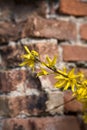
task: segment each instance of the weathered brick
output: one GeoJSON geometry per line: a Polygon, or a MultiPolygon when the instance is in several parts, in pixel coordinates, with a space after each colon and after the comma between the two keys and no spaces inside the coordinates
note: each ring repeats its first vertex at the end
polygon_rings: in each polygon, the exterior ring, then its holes
{"type": "Polygon", "coordinates": [[[14,68],[12,67],[16,66],[19,66],[19,63],[22,61],[20,56],[23,54],[24,54],[24,48],[21,46],[19,46],[15,44],[16,45],[12,45],[4,46],[0,47],[0,52],[2,61],[1,59],[1,67],[5,67],[3,68],[8,67],[14,68]]]}
{"type": "Polygon", "coordinates": [[[56,91],[48,91],[47,95],[48,99],[46,103],[46,109],[47,107],[46,111],[50,113],[52,115],[59,114],[63,114],[63,105],[61,105],[61,108],[60,105],[61,104],[64,104],[64,96],[62,92],[56,91]]]}
{"type": "Polygon", "coordinates": [[[64,92],[64,110],[67,113],[67,112],[81,112],[82,111],[82,104],[81,103],[74,99],[74,100],[71,100],[74,97],[72,96],[72,92],[71,91],[66,91],[64,92]],[[70,101],[71,100],[71,101],[70,101]],[[67,103],[68,102],[68,103],[67,103]]]}
{"type": "Polygon", "coordinates": [[[35,88],[33,89],[41,90],[41,85],[40,81],[38,77],[35,76],[37,75],[32,75],[28,70],[22,69],[17,69],[19,70],[15,69],[10,69],[12,70],[4,70],[0,71],[0,93],[6,92],[5,93],[15,90],[18,91],[23,92],[26,87],[26,89],[29,88],[35,88]]]}
{"type": "Polygon", "coordinates": [[[87,3],[85,1],[79,0],[60,0],[60,4],[59,11],[64,14],[72,15],[77,16],[87,16],[87,3]]]}
{"type": "Polygon", "coordinates": [[[87,61],[87,46],[83,46],[73,45],[65,45],[61,46],[63,47],[63,60],[66,61],[87,61]]]}
{"type": "Polygon", "coordinates": [[[80,125],[78,121],[75,117],[71,116],[72,117],[68,116],[67,117],[65,116],[60,116],[62,117],[56,116],[58,117],[47,117],[35,118],[19,119],[14,118],[12,119],[8,119],[4,121],[3,128],[2,130],[40,130],[38,129],[43,130],[71,130],[75,129],[76,130],[80,130],[80,125]]]}
{"type": "Polygon", "coordinates": [[[87,22],[86,24],[82,24],[80,28],[80,31],[81,39],[86,40],[87,40],[87,22]]]}
{"type": "Polygon", "coordinates": [[[20,39],[21,38],[21,34],[23,27],[23,26],[26,21],[26,20],[29,16],[31,14],[35,13],[45,17],[47,12],[47,2],[43,0],[41,1],[26,1],[28,0],[24,1],[19,1],[17,0],[13,1],[15,0],[9,1],[8,2],[4,0],[2,1],[0,1],[0,9],[1,7],[0,14],[1,14],[0,17],[0,44],[3,43],[5,43],[9,41],[16,40],[20,39]]]}
{"type": "Polygon", "coordinates": [[[3,71],[5,70],[0,71],[0,92],[7,92],[17,89],[18,85],[23,83],[26,79],[26,71],[22,70],[17,70],[13,69],[15,70],[11,70],[3,71]]]}
{"type": "Polygon", "coordinates": [[[56,75],[53,74],[51,75],[43,76],[39,77],[40,80],[43,88],[46,89],[50,89],[48,90],[52,89],[50,90],[55,89],[54,86],[55,82],[56,84],[56,79],[53,77],[56,75]]]}
{"type": "Polygon", "coordinates": [[[58,91],[45,91],[47,92],[42,91],[35,93],[35,90],[33,89],[34,92],[32,92],[32,90],[25,90],[28,92],[26,93],[21,92],[20,96],[19,93],[15,92],[15,95],[14,93],[10,93],[8,96],[4,95],[0,96],[0,116],[5,116],[9,117],[7,116],[13,117],[24,114],[24,115],[29,116],[33,116],[42,114],[46,114],[44,115],[48,114],[55,115],[56,113],[61,115],[63,112],[63,104],[61,107],[57,107],[64,103],[63,100],[63,93],[62,93],[58,91]],[[31,93],[29,92],[31,91],[31,93]]]}
{"type": "Polygon", "coordinates": [[[16,7],[14,3],[14,12],[16,15],[16,19],[17,21],[20,17],[21,21],[22,21],[26,19],[27,19],[28,16],[32,13],[36,13],[40,15],[45,17],[47,12],[47,6],[48,8],[47,3],[48,2],[43,0],[39,1],[41,0],[35,1],[30,1],[32,0],[28,1],[27,0],[23,1],[25,0],[18,1],[20,0],[15,0],[15,2],[17,5],[16,7]]]}
{"type": "Polygon", "coordinates": [[[7,22],[3,21],[4,22],[0,22],[0,42],[2,43],[6,42],[5,43],[9,41],[16,40],[18,40],[21,36],[21,31],[20,31],[23,25],[23,22],[18,24],[15,24],[11,22],[7,22]],[[15,34],[15,35],[14,36],[14,34],[15,34]]]}
{"type": "Polygon", "coordinates": [[[40,43],[36,44],[36,48],[38,49],[35,49],[39,52],[41,60],[44,60],[42,61],[46,60],[46,56],[48,55],[49,57],[53,59],[55,57],[53,56],[58,56],[58,47],[57,43],[52,43],[48,42],[50,43],[44,42],[46,43],[40,43]]]}
{"type": "Polygon", "coordinates": [[[6,95],[0,96],[0,116],[13,117],[23,114],[27,116],[31,116],[32,114],[32,116],[39,115],[45,111],[45,107],[46,107],[45,103],[47,99],[46,95],[45,93],[41,93],[41,94],[37,96],[38,95],[30,95],[14,96],[4,96],[6,95]]]}
{"type": "Polygon", "coordinates": [[[22,33],[22,37],[30,37],[30,36],[34,37],[38,37],[43,38],[43,37],[48,38],[56,38],[62,40],[75,40],[76,38],[77,32],[75,23],[66,21],[59,20],[47,19],[41,17],[36,15],[31,15],[31,18],[30,16],[25,24],[25,26],[22,33]]]}

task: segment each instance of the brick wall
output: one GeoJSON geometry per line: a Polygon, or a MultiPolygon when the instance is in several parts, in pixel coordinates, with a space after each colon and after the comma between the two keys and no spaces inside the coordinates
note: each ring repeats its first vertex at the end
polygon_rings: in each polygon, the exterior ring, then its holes
{"type": "Polygon", "coordinates": [[[72,98],[72,94],[70,90],[65,92],[61,92],[60,90],[54,88],[55,81],[52,75],[43,77],[37,78],[35,73],[31,73],[29,69],[23,67],[19,67],[19,63],[21,62],[20,55],[24,53],[23,45],[27,45],[30,50],[34,49],[40,53],[42,59],[44,60],[47,54],[52,58],[54,55],[58,55],[57,67],[61,68],[65,66],[69,68],[75,67],[77,71],[82,71],[87,78],[87,16],[87,0],[36,0],[38,1],[33,0],[27,1],[29,0],[10,0],[8,1],[4,0],[0,0],[0,130],[71,130],[86,130],[87,126],[83,122],[81,118],[82,104],[75,100],[68,103],[67,102],[72,98]]]}

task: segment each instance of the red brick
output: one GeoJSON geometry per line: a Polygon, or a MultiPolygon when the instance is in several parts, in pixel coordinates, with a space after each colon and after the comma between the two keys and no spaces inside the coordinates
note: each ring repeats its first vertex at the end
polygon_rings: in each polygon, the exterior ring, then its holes
{"type": "Polygon", "coordinates": [[[5,42],[5,43],[9,41],[16,40],[18,40],[21,36],[20,29],[21,29],[23,25],[23,21],[21,24],[21,22],[17,24],[15,24],[11,22],[7,22],[3,21],[4,22],[0,22],[0,41],[1,43],[5,42]],[[15,34],[15,35],[14,36],[14,34],[15,34]]]}
{"type": "Polygon", "coordinates": [[[15,0],[11,1],[0,1],[1,14],[0,17],[1,22],[0,23],[0,44],[3,43],[5,43],[9,41],[17,40],[21,38],[21,34],[23,27],[23,25],[28,17],[29,17],[30,14],[36,13],[40,15],[45,17],[47,12],[47,2],[43,0],[41,1],[26,1],[22,0],[22,1],[17,0],[13,1],[15,0]]]}
{"type": "Polygon", "coordinates": [[[0,71],[0,91],[1,93],[4,92],[6,93],[9,92],[16,90],[19,91],[20,89],[20,92],[24,91],[25,87],[26,89],[29,88],[33,88],[39,90],[41,90],[41,85],[40,81],[38,77],[35,76],[37,75],[32,75],[28,70],[18,69],[20,70],[14,69],[10,69],[12,70],[6,70],[0,71]]]}
{"type": "Polygon", "coordinates": [[[0,96],[0,116],[13,117],[23,114],[27,116],[33,116],[40,115],[42,112],[43,114],[46,106],[45,105],[46,99],[47,101],[46,96],[46,94],[44,93],[40,93],[40,94],[39,96],[35,95],[31,95],[15,96],[0,96]]]}
{"type": "Polygon", "coordinates": [[[87,46],[83,46],[73,45],[65,45],[61,46],[63,47],[63,60],[66,61],[87,61],[87,46]]]}
{"type": "Polygon", "coordinates": [[[16,66],[19,66],[19,63],[22,61],[20,57],[23,53],[24,55],[24,48],[23,47],[18,45],[19,46],[15,45],[14,46],[12,45],[7,45],[9,46],[4,46],[0,47],[0,52],[2,59],[1,66],[4,67],[8,67],[12,68],[16,66]]]}
{"type": "Polygon", "coordinates": [[[26,71],[22,70],[18,70],[12,69],[14,70],[0,71],[0,92],[8,92],[14,90],[16,90],[18,85],[22,83],[26,80],[26,71]]]}
{"type": "Polygon", "coordinates": [[[17,15],[16,19],[17,17],[21,18],[22,21],[26,19],[27,19],[28,16],[32,13],[36,13],[40,15],[45,17],[47,12],[47,6],[48,8],[47,3],[47,2],[43,0],[39,1],[41,0],[37,1],[30,1],[24,0],[26,1],[22,0],[15,0],[15,1],[17,5],[16,7],[14,3],[14,14],[16,11],[16,17],[17,15]]]}
{"type": "Polygon", "coordinates": [[[39,52],[41,60],[43,61],[46,60],[46,59],[47,54],[49,57],[53,59],[55,57],[53,56],[58,56],[58,45],[54,43],[50,43],[49,41],[49,43],[45,42],[46,43],[40,43],[36,44],[36,48],[38,49],[35,49],[39,52]]]}
{"type": "Polygon", "coordinates": [[[87,22],[86,24],[82,24],[80,28],[80,31],[81,39],[86,40],[87,40],[87,22]]]}
{"type": "Polygon", "coordinates": [[[72,94],[72,92],[70,91],[65,91],[64,94],[64,110],[66,113],[69,112],[81,112],[82,110],[82,104],[76,100],[74,100],[70,101],[73,97],[72,94]],[[70,102],[68,102],[69,100],[70,102]],[[66,103],[67,102],[69,103],[66,103]]]}
{"type": "Polygon", "coordinates": [[[62,40],[75,40],[76,38],[77,33],[76,26],[74,23],[60,20],[46,19],[36,15],[31,15],[31,18],[30,16],[25,24],[25,26],[22,33],[22,37],[30,37],[30,36],[34,37],[38,37],[43,38],[43,37],[48,38],[56,38],[62,40]]]}
{"type": "Polygon", "coordinates": [[[61,13],[70,15],[79,16],[87,16],[87,2],[86,2],[79,0],[60,0],[60,5],[59,9],[61,13]]]}
{"type": "Polygon", "coordinates": [[[48,101],[47,99],[46,104],[46,109],[47,107],[46,111],[52,115],[55,115],[55,112],[57,114],[61,114],[59,115],[63,114],[64,106],[62,105],[61,107],[57,107],[61,105],[59,104],[64,104],[64,96],[62,92],[58,91],[48,91],[47,94],[48,101]]]}
{"type": "Polygon", "coordinates": [[[40,79],[42,86],[46,89],[53,89],[54,88],[54,84],[55,84],[57,80],[53,77],[56,76],[54,74],[50,75],[52,74],[45,76],[41,76],[40,79]]]}
{"type": "Polygon", "coordinates": [[[58,116],[56,117],[47,117],[35,118],[19,119],[14,118],[12,119],[8,119],[4,121],[3,128],[2,130],[75,130],[73,129],[77,130],[80,130],[80,125],[78,121],[75,117],[71,116],[72,117],[68,116],[67,117],[63,116],[59,117],[58,116]]]}
{"type": "Polygon", "coordinates": [[[0,116],[12,117],[24,115],[27,116],[37,116],[42,114],[47,115],[45,114],[55,115],[56,113],[58,114],[62,114],[63,112],[63,104],[62,107],[56,107],[59,106],[64,103],[63,97],[63,93],[58,91],[50,91],[50,90],[45,92],[43,91],[35,91],[34,88],[31,92],[31,90],[27,90],[26,89],[27,93],[20,92],[22,93],[14,92],[16,93],[12,92],[7,95],[9,96],[5,95],[1,95],[0,98],[0,116]]]}

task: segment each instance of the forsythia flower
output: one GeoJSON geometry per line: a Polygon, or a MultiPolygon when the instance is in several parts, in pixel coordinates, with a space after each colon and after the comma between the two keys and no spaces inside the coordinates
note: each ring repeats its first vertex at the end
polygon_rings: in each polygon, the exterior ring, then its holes
{"type": "Polygon", "coordinates": [[[40,76],[49,74],[44,68],[40,68],[40,70],[42,71],[38,72],[37,76],[40,76]]]}
{"type": "Polygon", "coordinates": [[[24,46],[25,50],[27,54],[25,54],[21,56],[24,60],[23,63],[20,64],[20,66],[28,66],[33,69],[34,69],[35,65],[35,63],[38,61],[36,59],[39,55],[36,51],[32,50],[31,53],[27,46],[24,46]]]}
{"type": "Polygon", "coordinates": [[[77,80],[79,80],[80,79],[82,75],[80,74],[75,74],[74,71],[75,71],[74,68],[68,72],[67,73],[66,69],[62,70],[64,71],[58,70],[59,74],[56,74],[55,78],[58,80],[55,85],[55,87],[62,88],[64,88],[64,90],[67,90],[70,86],[73,92],[75,91],[75,87],[77,84],[77,80]]]}
{"type": "Polygon", "coordinates": [[[83,80],[81,83],[77,84],[77,89],[76,87],[75,95],[78,97],[76,98],[82,102],[86,100],[87,100],[87,80],[83,80]]]}
{"type": "Polygon", "coordinates": [[[46,62],[42,62],[42,65],[46,66],[50,68],[54,68],[57,61],[57,57],[55,56],[52,61],[47,55],[46,60],[46,62]]]}

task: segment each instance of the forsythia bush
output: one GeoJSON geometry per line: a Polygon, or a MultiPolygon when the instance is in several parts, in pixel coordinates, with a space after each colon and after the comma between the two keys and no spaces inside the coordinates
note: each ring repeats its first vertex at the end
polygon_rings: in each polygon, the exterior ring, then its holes
{"type": "Polygon", "coordinates": [[[71,88],[74,97],[83,104],[83,113],[84,111],[83,119],[84,119],[86,123],[87,121],[87,78],[86,80],[82,72],[75,73],[75,69],[74,68],[70,70],[70,71],[65,68],[62,69],[64,70],[61,70],[57,69],[56,64],[57,58],[56,56],[52,59],[49,58],[49,56],[47,56],[45,62],[41,61],[40,58],[40,54],[39,56],[38,52],[34,51],[35,50],[30,51],[27,46],[24,46],[26,53],[27,54],[22,55],[23,61],[20,65],[21,66],[26,66],[30,67],[34,72],[36,65],[38,65],[40,70],[37,74],[37,76],[39,76],[52,74],[56,75],[53,77],[58,81],[55,83],[55,87],[58,88],[62,88],[64,90],[68,90],[66,89],[71,88]]]}

